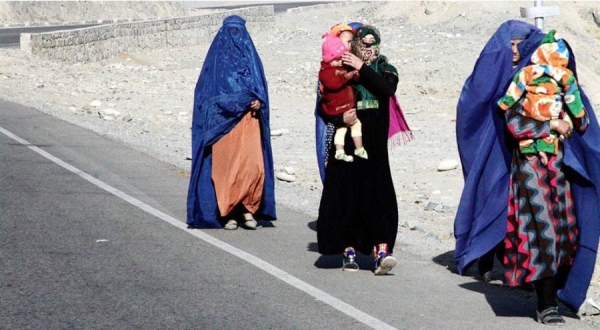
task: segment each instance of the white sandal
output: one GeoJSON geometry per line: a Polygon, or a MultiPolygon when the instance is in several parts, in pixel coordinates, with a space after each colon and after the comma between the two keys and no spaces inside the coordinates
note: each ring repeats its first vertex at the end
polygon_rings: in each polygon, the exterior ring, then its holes
{"type": "Polygon", "coordinates": [[[247,220],[244,214],[244,227],[251,230],[256,230],[256,229],[258,225],[257,221],[250,215],[251,217],[248,219],[247,220]]]}
{"type": "Polygon", "coordinates": [[[233,219],[231,219],[225,224],[224,229],[227,230],[236,230],[238,227],[237,221],[233,219]]]}

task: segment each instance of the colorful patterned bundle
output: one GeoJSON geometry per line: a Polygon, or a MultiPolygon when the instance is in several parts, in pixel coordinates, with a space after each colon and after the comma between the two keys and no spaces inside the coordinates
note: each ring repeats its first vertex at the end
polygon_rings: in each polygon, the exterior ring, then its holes
{"type": "MultiPolygon", "coordinates": [[[[555,30],[551,30],[542,41],[540,45],[531,57],[531,65],[525,67],[517,72],[508,88],[507,93],[497,102],[501,109],[506,110],[510,108],[524,97],[523,106],[524,115],[539,121],[547,121],[553,119],[563,119],[567,121],[573,126],[570,116],[574,118],[581,118],[586,114],[582,103],[577,81],[572,71],[567,68],[569,60],[569,51],[564,41],[555,37],[555,30]],[[568,114],[563,111],[565,103],[568,114]]],[[[530,139],[520,141],[520,149],[522,153],[536,153],[540,151],[549,153],[556,154],[558,146],[558,136],[554,132],[544,139],[530,139]]]]}

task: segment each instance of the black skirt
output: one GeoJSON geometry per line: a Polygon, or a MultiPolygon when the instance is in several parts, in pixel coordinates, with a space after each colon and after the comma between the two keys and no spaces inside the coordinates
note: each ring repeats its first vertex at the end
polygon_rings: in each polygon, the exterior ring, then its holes
{"type": "Polygon", "coordinates": [[[398,227],[398,206],[390,170],[387,144],[389,120],[389,102],[380,102],[380,109],[357,110],[357,115],[362,124],[363,144],[368,154],[367,160],[354,156],[354,144],[348,130],[345,140],[345,150],[347,155],[353,155],[354,162],[346,162],[334,159],[335,145],[331,145],[317,223],[317,234],[319,253],[324,255],[341,254],[345,248],[351,246],[363,254],[371,254],[376,244],[387,243],[391,254],[395,243],[398,227]]]}

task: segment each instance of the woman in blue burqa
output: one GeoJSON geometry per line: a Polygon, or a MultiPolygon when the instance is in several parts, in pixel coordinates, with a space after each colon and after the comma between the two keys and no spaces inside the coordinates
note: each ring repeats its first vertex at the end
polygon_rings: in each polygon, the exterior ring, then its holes
{"type": "MultiPolygon", "coordinates": [[[[497,253],[503,264],[505,282],[510,286],[534,285],[537,296],[537,320],[545,324],[561,325],[564,321],[557,308],[559,299],[572,310],[578,310],[585,300],[595,265],[600,229],[599,191],[600,187],[600,131],[594,112],[584,91],[580,90],[587,117],[575,120],[573,129],[564,119],[538,121],[525,115],[520,101],[506,111],[501,111],[497,103],[504,95],[517,71],[531,63],[531,59],[545,35],[534,26],[521,21],[511,20],[502,24],[483,49],[470,76],[464,84],[457,107],[456,134],[465,183],[455,222],[456,247],[455,252],[459,273],[463,274],[479,259],[480,273],[485,273],[493,267],[493,255],[497,253]],[[519,141],[548,136],[552,131],[565,137],[559,144],[559,150],[545,165],[537,155],[524,155],[519,150],[519,141]]],[[[568,66],[576,76],[575,57],[569,46],[565,43],[570,56],[568,66]]]]}
{"type": "Polygon", "coordinates": [[[269,103],[267,83],[261,61],[242,18],[236,15],[225,18],[208,51],[195,89],[192,131],[192,163],[187,205],[187,224],[193,228],[216,228],[237,229],[239,222],[248,229],[254,229],[258,226],[255,217],[266,220],[275,220],[274,176],[269,123],[269,103]]]}

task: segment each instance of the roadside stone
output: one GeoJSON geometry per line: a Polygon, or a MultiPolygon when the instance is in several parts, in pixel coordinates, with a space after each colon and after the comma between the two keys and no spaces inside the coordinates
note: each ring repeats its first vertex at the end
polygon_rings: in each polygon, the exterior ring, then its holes
{"type": "Polygon", "coordinates": [[[121,113],[118,110],[110,108],[109,108],[102,110],[102,114],[105,116],[112,116],[113,118],[116,117],[120,116],[121,113]]]}
{"type": "Polygon", "coordinates": [[[438,165],[437,170],[440,171],[447,171],[456,169],[459,166],[458,161],[457,161],[453,159],[443,159],[438,165]]]}
{"type": "Polygon", "coordinates": [[[288,182],[292,182],[296,181],[296,177],[287,173],[283,172],[279,172],[275,175],[278,180],[288,182]]]}
{"type": "Polygon", "coordinates": [[[288,132],[290,132],[286,129],[274,129],[276,130],[271,130],[271,136],[280,136],[288,132]]]}
{"type": "Polygon", "coordinates": [[[580,309],[580,313],[583,315],[589,316],[596,315],[600,315],[600,305],[597,304],[591,296],[590,298],[586,299],[583,305],[580,309]]]}
{"type": "Polygon", "coordinates": [[[425,208],[427,210],[438,212],[443,212],[444,208],[442,204],[432,202],[428,202],[425,208]]]}

